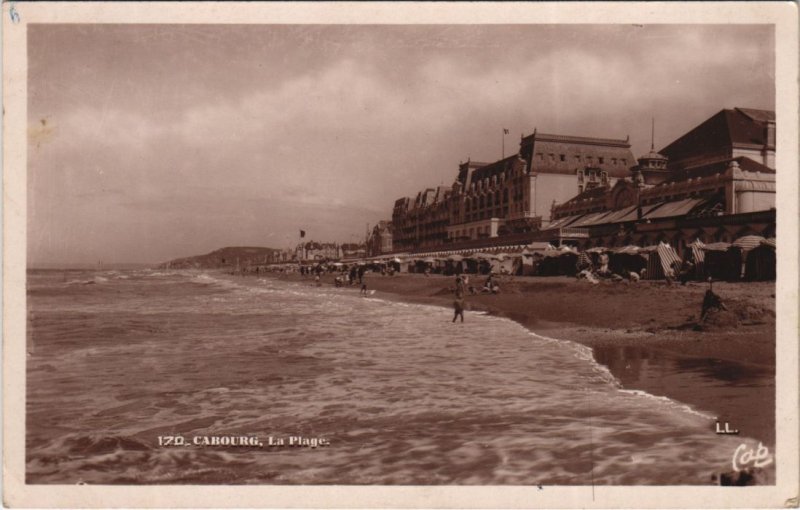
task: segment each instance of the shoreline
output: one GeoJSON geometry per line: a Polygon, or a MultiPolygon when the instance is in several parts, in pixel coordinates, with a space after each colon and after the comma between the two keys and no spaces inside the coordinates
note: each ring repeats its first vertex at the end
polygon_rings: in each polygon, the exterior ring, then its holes
{"type": "MultiPolygon", "coordinates": [[[[664,396],[728,423],[744,436],[755,438],[774,449],[775,439],[775,282],[741,283],[717,282],[713,290],[722,297],[729,310],[718,314],[704,325],[704,331],[694,331],[707,284],[696,283],[685,286],[646,281],[630,284],[604,281],[597,285],[567,277],[495,277],[501,288],[500,294],[466,295],[465,327],[469,326],[470,312],[478,311],[515,321],[536,335],[571,341],[590,347],[596,362],[606,367],[625,389],[643,391],[656,396],[664,396]]],[[[452,310],[454,280],[441,275],[403,274],[388,277],[369,272],[364,277],[369,290],[374,290],[383,299],[439,306],[452,310]]],[[[313,285],[312,277],[295,274],[267,273],[263,276],[313,285]]],[[[322,287],[333,286],[334,274],[324,274],[321,281],[322,287]]],[[[470,284],[479,288],[486,277],[470,275],[470,284]]],[[[347,287],[358,294],[360,285],[347,287]]]]}

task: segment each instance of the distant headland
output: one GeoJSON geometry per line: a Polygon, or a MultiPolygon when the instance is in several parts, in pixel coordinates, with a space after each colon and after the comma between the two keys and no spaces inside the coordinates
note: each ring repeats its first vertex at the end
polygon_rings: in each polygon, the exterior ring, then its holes
{"type": "Polygon", "coordinates": [[[203,255],[199,255],[176,259],[160,264],[158,268],[163,269],[167,268],[180,269],[206,269],[227,267],[246,266],[265,264],[272,260],[274,254],[282,250],[278,249],[265,247],[225,247],[203,255]]]}

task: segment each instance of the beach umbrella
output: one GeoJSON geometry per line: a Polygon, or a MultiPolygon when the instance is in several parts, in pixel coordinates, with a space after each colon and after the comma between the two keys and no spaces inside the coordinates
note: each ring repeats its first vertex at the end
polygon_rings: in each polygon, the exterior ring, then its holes
{"type": "Polygon", "coordinates": [[[448,257],[448,260],[455,262],[458,262],[463,260],[463,258],[461,255],[453,254],[448,257]]]}
{"type": "Polygon", "coordinates": [[[768,238],[761,242],[761,245],[770,247],[774,249],[776,249],[776,238],[772,237],[773,238],[768,238]]]}
{"type": "Polygon", "coordinates": [[[430,257],[427,257],[421,260],[423,261],[421,262],[433,264],[435,261],[434,259],[430,257]]]}
{"type": "Polygon", "coordinates": [[[496,258],[494,255],[485,253],[478,253],[473,256],[478,259],[490,260],[496,258]]]}

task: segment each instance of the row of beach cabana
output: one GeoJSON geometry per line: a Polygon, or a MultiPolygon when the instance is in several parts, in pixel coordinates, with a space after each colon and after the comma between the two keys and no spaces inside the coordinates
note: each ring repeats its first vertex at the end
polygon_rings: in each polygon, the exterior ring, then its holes
{"type": "Polygon", "coordinates": [[[465,273],[478,274],[490,273],[535,276],[574,275],[585,267],[606,274],[615,274],[625,277],[633,271],[645,279],[656,280],[678,277],[682,273],[690,279],[703,280],[710,277],[716,280],[739,281],[775,280],[776,254],[775,239],[752,235],[742,237],[731,243],[714,243],[706,244],[699,240],[689,244],[684,254],[678,254],[672,246],[663,242],[652,246],[594,247],[583,251],[571,246],[556,247],[546,242],[534,242],[529,244],[502,246],[480,251],[461,250],[395,254],[363,260],[362,263],[385,266],[399,272],[455,274],[465,273]]]}

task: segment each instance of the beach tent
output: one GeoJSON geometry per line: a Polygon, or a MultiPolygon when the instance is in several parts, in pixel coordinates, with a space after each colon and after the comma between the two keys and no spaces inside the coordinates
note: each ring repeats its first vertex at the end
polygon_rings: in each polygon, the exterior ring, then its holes
{"type": "Polygon", "coordinates": [[[551,250],[556,248],[548,242],[537,242],[535,241],[526,246],[524,249],[531,253],[538,252],[542,252],[546,250],[551,250]]]}
{"type": "Polygon", "coordinates": [[[520,258],[518,264],[515,265],[516,269],[514,272],[514,274],[526,276],[533,275],[535,266],[534,259],[534,252],[530,250],[526,247],[520,253],[520,258]]]}
{"type": "Polygon", "coordinates": [[[635,272],[639,274],[647,267],[648,255],[642,252],[640,247],[632,245],[627,246],[611,250],[609,264],[609,268],[612,273],[618,274],[623,276],[630,272],[635,272]]]}
{"type": "Polygon", "coordinates": [[[514,274],[515,261],[522,258],[519,254],[513,256],[506,253],[501,253],[496,255],[495,259],[491,262],[492,272],[497,273],[501,273],[514,274]]]}
{"type": "Polygon", "coordinates": [[[465,273],[477,274],[479,271],[479,259],[473,254],[464,254],[461,264],[462,271],[465,273]]]}
{"type": "Polygon", "coordinates": [[[561,247],[569,249],[557,249],[551,248],[535,255],[536,262],[534,271],[536,275],[543,276],[548,276],[563,275],[574,276],[577,271],[577,267],[578,255],[576,251],[567,247],[561,247]]]}
{"type": "Polygon", "coordinates": [[[593,247],[588,249],[583,252],[590,261],[594,269],[599,269],[601,264],[601,255],[608,254],[612,251],[608,248],[602,247],[593,247]]]}
{"type": "Polygon", "coordinates": [[[704,245],[702,249],[704,253],[704,278],[710,277],[715,280],[723,280],[730,281],[738,279],[741,269],[736,266],[740,256],[739,250],[731,250],[731,244],[722,242],[716,242],[704,245]]]}
{"type": "Polygon", "coordinates": [[[745,265],[745,280],[752,281],[767,281],[776,279],[776,250],[774,237],[770,240],[764,240],[756,247],[750,250],[747,255],[745,265]]]}
{"type": "Polygon", "coordinates": [[[458,274],[462,273],[464,269],[463,256],[456,254],[452,252],[448,252],[450,253],[447,257],[444,262],[444,266],[443,273],[447,275],[458,274]]]}
{"type": "Polygon", "coordinates": [[[585,251],[578,254],[578,260],[577,264],[583,268],[588,268],[593,266],[593,262],[590,256],[585,251]]]}
{"type": "Polygon", "coordinates": [[[686,246],[689,252],[691,260],[692,260],[695,266],[695,279],[705,279],[705,252],[703,249],[706,245],[700,240],[698,239],[686,246]]]}
{"type": "Polygon", "coordinates": [[[661,241],[654,249],[647,249],[648,257],[645,279],[652,280],[659,280],[667,277],[674,278],[676,275],[672,265],[681,263],[681,259],[670,245],[661,241]]]}
{"type": "Polygon", "coordinates": [[[749,235],[738,238],[734,241],[729,249],[731,258],[734,259],[735,270],[734,279],[740,279],[745,276],[746,268],[746,261],[749,254],[752,250],[760,246],[762,242],[766,240],[764,237],[755,235],[749,235]]]}

